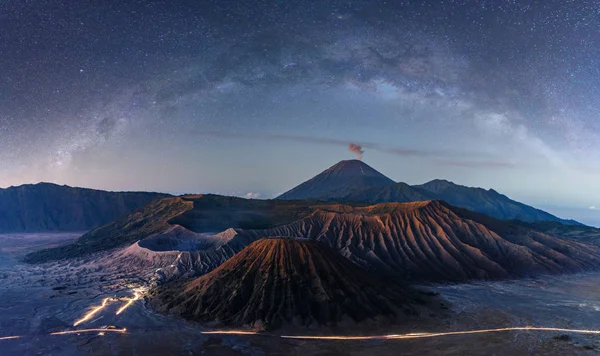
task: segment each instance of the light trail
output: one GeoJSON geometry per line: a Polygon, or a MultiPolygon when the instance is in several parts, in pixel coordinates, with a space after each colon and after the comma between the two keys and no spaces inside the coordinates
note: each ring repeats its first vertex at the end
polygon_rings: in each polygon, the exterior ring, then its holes
{"type": "MultiPolygon", "coordinates": [[[[203,331],[201,333],[207,335],[254,335],[276,337],[287,339],[336,341],[345,340],[351,341],[376,340],[392,340],[415,339],[460,335],[466,335],[490,333],[513,331],[546,331],[567,333],[600,335],[600,330],[574,329],[546,327],[537,327],[526,326],[522,327],[515,327],[491,329],[485,329],[447,332],[429,333],[418,333],[396,334],[365,336],[323,336],[301,335],[282,335],[278,336],[270,334],[266,334],[250,331],[229,330],[203,331]]],[[[50,333],[49,336],[67,335],[98,332],[100,336],[106,333],[118,333],[123,334],[127,332],[126,328],[117,329],[115,328],[89,328],[91,329],[69,330],[50,333]]],[[[19,339],[26,336],[7,336],[0,337],[0,341],[19,339]]]]}
{"type": "MultiPolygon", "coordinates": [[[[103,298],[101,305],[95,307],[87,313],[80,319],[74,322],[73,326],[77,326],[91,319],[99,312],[103,309],[111,302],[117,301],[117,299],[111,298],[103,298]]],[[[118,315],[125,311],[129,307],[133,304],[133,303],[141,298],[145,289],[139,288],[133,291],[134,294],[132,298],[124,298],[121,300],[127,300],[127,303],[117,310],[116,315],[118,315]]]]}
{"type": "Polygon", "coordinates": [[[444,336],[477,334],[514,331],[552,331],[568,333],[589,334],[593,334],[600,335],[600,330],[573,329],[544,327],[536,327],[526,326],[524,327],[515,327],[491,329],[472,330],[448,332],[430,333],[419,333],[395,334],[372,336],[323,336],[285,335],[279,336],[282,338],[291,339],[314,340],[380,340],[403,339],[414,339],[438,337],[444,336]]]}
{"type": "Polygon", "coordinates": [[[101,305],[94,308],[86,314],[80,319],[74,322],[73,326],[77,326],[82,323],[89,320],[102,309],[105,308],[109,301],[111,301],[111,298],[104,298],[101,305]]]}
{"type": "Polygon", "coordinates": [[[200,332],[203,334],[210,335],[214,334],[231,335],[259,335],[259,333],[250,331],[241,331],[229,330],[227,331],[208,331],[200,332]]]}
{"type": "Polygon", "coordinates": [[[136,301],[141,299],[142,295],[142,289],[136,289],[138,290],[134,290],[134,294],[133,298],[129,298],[125,299],[128,300],[127,303],[117,310],[116,315],[118,315],[125,311],[128,308],[136,301]]]}
{"type": "MultiPolygon", "coordinates": [[[[55,336],[62,335],[76,334],[87,333],[98,332],[100,336],[108,332],[125,334],[124,333],[128,332],[126,328],[119,329],[113,328],[115,329],[105,328],[92,328],[90,329],[70,330],[50,333],[45,335],[55,336]]],[[[18,339],[25,337],[21,335],[19,336],[12,336],[0,337],[0,341],[18,339]]]]}
{"type": "Polygon", "coordinates": [[[81,334],[80,333],[100,332],[103,333],[109,332],[118,333],[126,333],[127,329],[126,328],[118,329],[93,328],[91,329],[69,330],[65,331],[50,333],[49,335],[55,336],[56,335],[81,334]]]}

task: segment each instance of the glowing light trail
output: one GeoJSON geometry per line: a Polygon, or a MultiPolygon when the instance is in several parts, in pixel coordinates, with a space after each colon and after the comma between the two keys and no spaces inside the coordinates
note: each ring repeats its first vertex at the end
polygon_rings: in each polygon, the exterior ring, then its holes
{"type": "MultiPolygon", "coordinates": [[[[458,335],[464,335],[490,333],[512,331],[550,331],[568,333],[600,335],[600,330],[573,329],[544,327],[536,327],[527,326],[523,327],[515,327],[491,329],[472,330],[434,333],[418,333],[394,334],[371,336],[321,336],[299,335],[284,335],[278,336],[270,334],[266,334],[250,331],[224,330],[220,331],[203,331],[202,334],[239,335],[259,335],[284,338],[289,339],[316,340],[384,340],[415,339],[436,337],[458,335]]],[[[75,334],[98,332],[100,336],[110,332],[123,334],[127,332],[126,328],[119,329],[113,328],[90,328],[92,329],[69,330],[50,333],[51,336],[75,334]]],[[[0,337],[0,341],[24,338],[24,336],[7,336],[5,337],[0,337]]]]}
{"type": "Polygon", "coordinates": [[[50,335],[59,335],[76,334],[85,333],[96,332],[100,332],[104,333],[108,332],[119,333],[126,333],[127,329],[126,328],[118,329],[93,328],[91,329],[69,330],[65,331],[50,333],[50,335]]]}
{"type": "MultiPolygon", "coordinates": [[[[51,334],[47,334],[51,336],[63,335],[76,334],[87,333],[98,332],[100,336],[108,332],[117,333],[122,333],[120,334],[126,333],[127,329],[125,328],[120,329],[112,328],[114,329],[106,328],[92,328],[90,329],[71,330],[49,333],[51,334]]],[[[0,337],[0,341],[18,339],[25,337],[26,336],[21,335],[19,336],[12,336],[0,337]]]]}
{"type": "Polygon", "coordinates": [[[111,298],[104,298],[101,305],[96,307],[90,311],[80,319],[76,321],[73,325],[73,326],[77,326],[82,323],[89,320],[102,309],[105,308],[109,301],[111,301],[111,298]]]}
{"type": "Polygon", "coordinates": [[[536,327],[526,326],[524,327],[515,327],[491,329],[472,330],[434,333],[419,333],[397,334],[370,336],[306,336],[298,335],[294,336],[288,335],[282,335],[281,338],[311,340],[379,340],[402,339],[413,339],[437,337],[445,336],[477,334],[512,331],[554,331],[568,333],[591,334],[595,334],[600,335],[600,330],[570,329],[546,327],[536,327]]]}
{"type": "Polygon", "coordinates": [[[209,335],[213,334],[232,335],[259,335],[259,333],[250,331],[240,331],[231,330],[227,331],[205,331],[200,333],[209,335]]]}
{"type": "Polygon", "coordinates": [[[140,291],[135,289],[133,298],[127,298],[128,302],[120,308],[117,310],[116,315],[118,315],[120,314],[133,304],[136,301],[140,299],[141,299],[142,295],[140,291]]]}
{"type": "MultiPolygon", "coordinates": [[[[73,326],[77,326],[91,319],[99,312],[103,309],[111,302],[117,301],[117,299],[111,298],[104,298],[101,305],[95,307],[86,314],[80,319],[74,322],[73,326]]],[[[123,306],[117,310],[116,315],[120,314],[124,311],[136,301],[141,299],[144,288],[139,288],[133,291],[134,294],[132,298],[125,298],[121,299],[129,301],[123,306]]]]}

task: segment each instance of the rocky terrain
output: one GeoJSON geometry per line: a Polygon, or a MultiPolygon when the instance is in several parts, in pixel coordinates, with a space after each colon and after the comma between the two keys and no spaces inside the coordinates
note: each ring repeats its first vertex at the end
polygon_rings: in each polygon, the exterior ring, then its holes
{"type": "Polygon", "coordinates": [[[597,297],[600,276],[596,273],[561,276],[542,276],[532,279],[454,284],[431,285],[416,288],[441,293],[438,297],[445,304],[438,307],[449,317],[434,318],[423,312],[417,317],[407,316],[407,322],[384,324],[365,321],[345,328],[340,324],[335,327],[281,329],[265,333],[237,333],[233,330],[215,329],[206,324],[185,322],[179,319],[155,313],[144,301],[147,296],[128,304],[135,291],[147,286],[144,269],[125,268],[117,263],[109,252],[79,258],[36,265],[17,263],[18,255],[32,248],[68,241],[73,235],[20,234],[16,235],[0,235],[0,246],[10,245],[7,256],[14,264],[0,268],[0,355],[108,355],[153,354],[244,355],[296,355],[300,356],[347,355],[397,355],[399,351],[406,355],[521,355],[596,355],[600,336],[595,334],[560,331],[505,331],[478,333],[480,329],[515,327],[527,325],[585,330],[599,330],[597,297]],[[359,339],[310,339],[311,336],[333,336],[359,336],[359,339]],[[89,319],[75,327],[74,322],[94,310],[98,311],[89,319]],[[96,310],[106,298],[110,300],[104,309],[96,310]],[[128,309],[118,314],[119,309],[127,305],[128,309]]]}
{"type": "MultiPolygon", "coordinates": [[[[107,250],[106,246],[122,247],[112,252],[113,261],[127,269],[135,269],[141,266],[149,270],[159,269],[164,279],[199,276],[215,269],[253,242],[265,237],[276,236],[293,238],[301,237],[322,242],[364,268],[399,278],[421,281],[465,281],[475,279],[497,279],[560,273],[573,273],[600,268],[600,248],[570,239],[563,239],[517,224],[498,220],[438,201],[380,204],[366,207],[335,204],[310,206],[311,213],[299,219],[267,229],[249,229],[231,228],[219,233],[194,231],[173,223],[173,215],[180,216],[193,211],[192,205],[203,198],[192,200],[177,198],[162,201],[163,213],[147,220],[141,212],[138,219],[126,219],[116,225],[95,230],[69,245],[39,251],[28,255],[25,260],[34,262],[55,259],[59,256],[77,256],[107,250]]],[[[283,221],[290,217],[264,215],[266,220],[283,221]]]]}
{"type": "Polygon", "coordinates": [[[28,254],[26,261],[37,262],[84,255],[117,247],[132,246],[118,253],[118,257],[129,264],[142,263],[159,269],[175,263],[187,274],[198,275],[211,271],[255,240],[271,236],[304,237],[324,242],[361,266],[419,280],[450,280],[489,279],[550,273],[576,272],[599,268],[597,260],[600,254],[597,248],[562,239],[519,225],[497,220],[437,201],[381,204],[367,207],[334,204],[316,205],[288,205],[284,200],[265,208],[264,201],[253,202],[242,199],[226,198],[222,201],[216,196],[195,196],[162,199],[123,219],[92,231],[71,244],[28,254]],[[190,222],[196,230],[205,229],[202,241],[195,241],[204,248],[181,247],[193,242],[190,236],[203,231],[194,231],[173,222],[190,222]],[[276,226],[268,229],[241,229],[237,227],[251,216],[257,216],[263,226],[276,226]],[[217,238],[218,244],[208,243],[206,236],[216,235],[215,228],[230,225],[235,227],[217,238]],[[216,221],[216,226],[201,222],[205,221],[216,221]]]}
{"type": "MultiPolygon", "coordinates": [[[[322,350],[334,350],[328,342],[282,341],[287,337],[270,334],[274,339],[257,339],[250,344],[220,336],[206,336],[201,328],[221,326],[274,330],[296,334],[303,329],[306,333],[374,334],[407,333],[409,338],[417,337],[422,330],[457,330],[486,326],[523,325],[524,321],[515,317],[503,318],[504,312],[481,310],[470,304],[460,304],[468,297],[457,297],[451,289],[445,291],[456,305],[449,312],[447,302],[405,286],[421,282],[457,282],[591,271],[600,268],[600,248],[579,241],[593,242],[597,240],[597,230],[577,225],[566,225],[555,222],[534,222],[504,221],[438,201],[375,204],[282,200],[251,200],[213,195],[190,195],[158,199],[117,220],[92,230],[77,239],[75,235],[27,240],[7,236],[13,247],[0,253],[0,269],[6,270],[0,276],[11,286],[5,294],[12,304],[26,297],[30,301],[17,311],[6,311],[10,321],[0,325],[7,335],[21,334],[29,340],[35,334],[55,342],[52,332],[73,331],[71,322],[107,299],[112,301],[88,325],[103,328],[110,324],[129,329],[121,340],[117,334],[110,335],[110,342],[98,342],[93,334],[80,347],[104,354],[111,348],[129,352],[140,350],[155,351],[163,345],[165,352],[180,347],[154,340],[149,343],[146,335],[151,332],[158,341],[163,334],[188,340],[182,349],[212,350],[216,353],[232,351],[231,346],[252,353],[259,349],[278,355],[282,347],[306,353],[307,347],[319,355],[322,350]],[[151,303],[157,310],[204,322],[199,330],[175,319],[154,314],[135,299],[136,294],[153,287],[151,303]],[[33,324],[21,327],[13,323],[16,314],[28,316],[33,324]],[[25,256],[27,262],[54,262],[24,266],[17,261],[34,248],[45,248],[25,256]],[[132,299],[131,307],[123,319],[118,311],[132,299]],[[32,303],[41,307],[30,315],[25,311],[32,303]],[[30,285],[44,292],[33,299],[30,285]],[[443,316],[455,311],[459,322],[443,316]],[[27,280],[21,280],[24,271],[30,271],[27,280]],[[123,340],[136,339],[134,346],[123,340]],[[57,318],[52,311],[61,310],[57,318]]],[[[560,343],[548,336],[541,344],[539,338],[520,335],[521,346],[570,350],[571,342],[561,335],[560,343]]],[[[489,340],[497,340],[494,350],[506,345],[507,337],[462,336],[464,341],[475,340],[480,350],[490,351],[489,340]]],[[[39,350],[73,350],[66,336],[55,344],[34,343],[39,350]]],[[[394,354],[396,347],[368,345],[364,350],[394,354]]],[[[424,350],[420,340],[406,341],[415,350],[424,350]]],[[[594,347],[585,337],[575,347],[594,347]]],[[[8,340],[8,350],[18,350],[18,341],[8,340]]],[[[343,352],[350,354],[357,350],[348,345],[343,352]]],[[[440,339],[437,345],[458,345],[440,339]]],[[[402,194],[412,194],[409,186],[404,186],[402,194]]]]}
{"type": "MultiPolygon", "coordinates": [[[[163,235],[156,240],[162,240],[174,233],[165,234],[175,226],[180,226],[179,233],[189,235],[195,233],[212,234],[232,228],[241,229],[262,229],[276,227],[296,221],[309,215],[324,203],[305,201],[249,200],[241,198],[213,195],[193,195],[164,198],[153,202],[120,219],[88,232],[72,244],[50,249],[41,250],[26,256],[26,262],[37,263],[81,256],[87,254],[128,246],[140,240],[157,235],[163,235]]],[[[248,244],[244,243],[235,253],[248,244]]],[[[172,250],[179,250],[173,246],[172,250]]],[[[171,243],[163,241],[161,243],[171,243]]]]}
{"type": "Polygon", "coordinates": [[[576,272],[597,269],[600,265],[600,249],[571,240],[566,240],[455,207],[441,201],[428,201],[413,203],[392,203],[363,207],[353,207],[345,205],[323,207],[304,219],[273,229],[238,232],[258,238],[268,236],[301,236],[326,243],[359,265],[419,280],[465,281],[471,279],[492,279],[553,273],[576,272]]]}
{"type": "Polygon", "coordinates": [[[27,262],[34,263],[78,257],[88,254],[112,249],[118,247],[129,245],[139,240],[167,230],[171,227],[167,222],[172,218],[192,208],[192,203],[177,197],[156,200],[144,207],[120,219],[88,232],[72,243],[48,249],[43,249],[29,254],[23,259],[27,262]]]}
{"type": "Polygon", "coordinates": [[[45,183],[29,184],[4,189],[0,189],[0,233],[15,232],[81,231],[85,231],[111,222],[147,204],[156,199],[168,196],[168,194],[143,192],[112,192],[82,188],[76,188],[45,183]]]}
{"type": "Polygon", "coordinates": [[[316,241],[289,238],[265,238],[252,243],[211,273],[185,283],[177,282],[158,287],[151,303],[160,311],[179,315],[189,319],[231,326],[242,326],[261,329],[273,329],[288,325],[308,327],[323,326],[333,326],[350,322],[374,321],[378,318],[386,324],[418,314],[418,309],[414,306],[417,293],[365,271],[322,243],[316,241]]]}
{"type": "Polygon", "coordinates": [[[519,222],[519,224],[527,228],[560,237],[560,238],[569,239],[581,242],[593,244],[599,247],[600,243],[600,230],[599,228],[583,225],[567,225],[556,222],[543,222],[523,223],[519,222]]]}
{"type": "MultiPolygon", "coordinates": [[[[439,197],[452,204],[504,220],[519,220],[525,222],[557,222],[563,225],[579,226],[576,222],[562,220],[542,211],[514,201],[494,191],[460,186],[448,181],[436,180],[420,186],[410,186],[404,183],[395,183],[358,159],[340,162],[317,176],[273,200],[252,200],[208,194],[204,195],[190,195],[158,199],[132,213],[91,231],[72,244],[44,250],[26,256],[26,262],[40,262],[80,256],[86,254],[129,246],[137,241],[167,232],[174,226],[181,226],[181,236],[191,233],[214,234],[232,228],[247,231],[280,228],[304,219],[323,207],[339,205],[337,201],[346,201],[349,207],[359,207],[381,202],[405,202],[435,200],[439,197]],[[310,197],[331,200],[327,202],[316,200],[305,200],[310,197]]],[[[476,271],[456,273],[446,271],[460,279],[469,278],[493,278],[513,274],[515,268],[500,268],[488,266],[482,269],[475,266],[476,271]]],[[[223,248],[228,254],[223,254],[215,249],[216,253],[229,257],[257,238],[251,234],[235,241],[236,249],[223,248]]],[[[535,265],[546,264],[544,270],[575,269],[567,263],[559,267],[543,262],[535,265]]],[[[383,258],[378,265],[393,265],[399,262],[386,263],[385,260],[395,260],[398,256],[391,255],[383,258]]],[[[407,261],[421,257],[404,257],[400,265],[415,267],[415,263],[407,261]]],[[[198,262],[203,266],[201,273],[216,267],[213,263],[198,262]]],[[[533,229],[544,235],[545,231],[525,226],[519,231],[527,233],[533,229]]],[[[172,247],[173,251],[194,251],[189,247],[172,247]]],[[[436,225],[422,230],[435,235],[436,225]]],[[[223,257],[212,256],[211,261],[222,261],[223,257]]],[[[190,258],[199,262],[202,254],[190,258]]],[[[57,187],[69,191],[76,188],[57,187]]],[[[419,267],[406,270],[411,273],[419,267]]],[[[57,209],[62,214],[69,211],[57,209]]],[[[420,221],[427,226],[429,221],[420,221]]],[[[412,227],[406,224],[402,229],[412,227]]],[[[81,207],[80,211],[88,211],[81,207]]]]}

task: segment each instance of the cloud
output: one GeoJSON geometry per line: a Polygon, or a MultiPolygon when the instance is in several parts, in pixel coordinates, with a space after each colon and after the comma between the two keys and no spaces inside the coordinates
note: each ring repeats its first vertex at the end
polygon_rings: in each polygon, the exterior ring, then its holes
{"type": "Polygon", "coordinates": [[[447,150],[425,150],[413,148],[399,147],[394,147],[372,142],[361,142],[321,137],[315,137],[285,134],[260,132],[254,133],[246,133],[212,130],[190,130],[186,133],[207,137],[239,139],[258,140],[294,141],[298,142],[345,147],[358,146],[362,149],[368,149],[409,158],[428,158],[435,162],[452,166],[473,167],[502,168],[513,167],[514,163],[497,160],[496,157],[488,157],[484,154],[480,153],[469,153],[473,160],[464,159],[467,153],[458,151],[454,152],[447,150]]]}
{"type": "Polygon", "coordinates": [[[335,139],[330,138],[305,136],[286,134],[259,132],[257,133],[246,133],[212,130],[198,130],[187,132],[196,135],[208,137],[229,138],[256,140],[267,140],[290,141],[338,146],[343,146],[347,147],[353,144],[362,148],[366,148],[394,154],[402,156],[434,156],[436,153],[417,149],[391,147],[383,146],[377,143],[369,142],[359,142],[347,140],[335,139]]]}
{"type": "Polygon", "coordinates": [[[361,145],[350,143],[348,146],[348,150],[354,153],[356,156],[358,160],[362,160],[362,155],[363,157],[364,150],[361,145]]]}
{"type": "Polygon", "coordinates": [[[513,147],[522,148],[526,148],[528,151],[545,158],[554,165],[561,166],[565,164],[564,160],[559,152],[555,150],[539,137],[525,126],[516,114],[512,115],[508,114],[485,111],[481,111],[475,114],[475,123],[488,134],[495,136],[501,139],[508,139],[507,144],[513,147]]]}
{"type": "Polygon", "coordinates": [[[256,192],[249,192],[244,195],[244,198],[249,199],[259,199],[261,196],[261,194],[256,192]]]}
{"type": "Polygon", "coordinates": [[[438,160],[438,162],[443,165],[460,167],[471,168],[512,168],[516,166],[512,163],[503,161],[472,161],[450,160],[438,160]]]}
{"type": "Polygon", "coordinates": [[[600,208],[599,208],[595,206],[591,206],[587,209],[592,210],[600,210],[600,208]]]}

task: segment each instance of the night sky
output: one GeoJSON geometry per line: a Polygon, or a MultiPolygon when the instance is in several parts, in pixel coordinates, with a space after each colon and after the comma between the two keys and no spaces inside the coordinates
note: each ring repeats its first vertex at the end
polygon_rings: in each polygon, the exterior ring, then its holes
{"type": "Polygon", "coordinates": [[[441,177],[460,184],[493,188],[514,198],[564,217],[600,225],[600,1],[585,0],[501,1],[355,1],[297,0],[107,1],[0,0],[0,187],[43,181],[111,190],[151,190],[177,193],[198,192],[274,197],[342,159],[353,159],[348,143],[363,145],[364,161],[395,180],[415,184],[441,177]]]}

